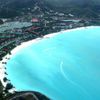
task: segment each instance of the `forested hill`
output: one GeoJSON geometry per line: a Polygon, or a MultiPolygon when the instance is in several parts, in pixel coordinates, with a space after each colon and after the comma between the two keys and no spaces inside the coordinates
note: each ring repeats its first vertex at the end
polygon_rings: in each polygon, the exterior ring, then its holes
{"type": "Polygon", "coordinates": [[[66,6],[67,8],[68,4],[71,5],[100,5],[100,0],[45,0],[43,1],[47,2],[52,5],[60,7],[58,6],[62,7],[60,6],[66,6]]]}
{"type": "Polygon", "coordinates": [[[35,7],[36,2],[37,3],[41,3],[43,1],[39,0],[0,0],[0,17],[14,17],[18,15],[20,15],[20,13],[21,13],[23,8],[27,9],[27,8],[31,7],[35,7]]]}
{"type": "Polygon", "coordinates": [[[57,10],[68,13],[72,13],[77,16],[83,17],[86,16],[84,17],[89,17],[98,18],[99,15],[100,17],[100,0],[45,0],[46,3],[50,5],[50,6],[56,10],[57,10]]]}
{"type": "Polygon", "coordinates": [[[100,17],[99,13],[100,15],[100,0],[0,0],[0,17],[14,17],[18,15],[20,15],[20,12],[21,14],[23,8],[27,9],[28,8],[35,7],[36,3],[37,4],[41,7],[39,8],[43,7],[42,8],[46,6],[53,10],[62,12],[67,13],[71,13],[77,16],[85,16],[89,17],[92,16],[93,18],[97,18],[99,15],[100,17]]]}

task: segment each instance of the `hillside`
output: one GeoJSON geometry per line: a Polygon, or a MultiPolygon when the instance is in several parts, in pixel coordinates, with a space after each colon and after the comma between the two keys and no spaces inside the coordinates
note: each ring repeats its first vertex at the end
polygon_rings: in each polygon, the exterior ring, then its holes
{"type": "Polygon", "coordinates": [[[49,8],[59,12],[67,13],[71,13],[77,16],[78,17],[84,17],[89,18],[87,17],[92,18],[90,17],[94,18],[98,18],[100,11],[100,1],[98,0],[0,0],[0,17],[14,17],[20,15],[23,10],[21,9],[25,9],[27,12],[27,8],[33,8],[37,5],[36,4],[41,8],[44,9],[46,6],[49,7],[49,8]]]}

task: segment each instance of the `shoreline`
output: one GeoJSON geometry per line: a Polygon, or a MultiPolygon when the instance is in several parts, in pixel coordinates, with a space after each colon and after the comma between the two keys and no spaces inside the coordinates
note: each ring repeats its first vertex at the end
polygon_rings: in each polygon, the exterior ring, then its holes
{"type": "MultiPolygon", "coordinates": [[[[83,27],[72,29],[70,29],[62,31],[55,33],[48,34],[42,37],[43,38],[40,37],[26,42],[20,43],[22,44],[17,46],[11,51],[11,55],[9,54],[8,54],[5,56],[4,56],[2,61],[0,61],[0,80],[3,86],[6,87],[7,83],[10,83],[10,81],[5,82],[4,83],[3,78],[7,76],[6,73],[5,75],[6,69],[5,64],[2,64],[2,62],[6,62],[7,64],[7,61],[19,51],[22,49],[27,47],[34,43],[37,43],[43,39],[46,39],[57,35],[65,32],[75,31],[76,30],[77,31],[78,30],[90,28],[94,27],[96,26],[86,26],[88,27],[83,27]]],[[[17,89],[13,88],[15,89],[10,91],[12,92],[17,89]]],[[[97,25],[96,27],[98,27],[97,25]]]]}

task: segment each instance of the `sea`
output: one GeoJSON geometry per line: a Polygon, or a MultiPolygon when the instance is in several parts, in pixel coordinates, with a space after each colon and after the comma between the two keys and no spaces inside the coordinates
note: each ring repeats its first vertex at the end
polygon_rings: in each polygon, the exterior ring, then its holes
{"type": "Polygon", "coordinates": [[[92,26],[88,27],[80,28],[76,29],[72,29],[69,31],[62,31],[55,35],[51,37],[49,37],[43,38],[22,49],[19,51],[13,56],[12,56],[10,60],[9,59],[6,66],[7,70],[6,71],[8,74],[7,78],[10,79],[11,82],[18,92],[19,91],[36,91],[41,93],[45,95],[51,99],[52,100],[100,100],[100,26],[92,26]]]}

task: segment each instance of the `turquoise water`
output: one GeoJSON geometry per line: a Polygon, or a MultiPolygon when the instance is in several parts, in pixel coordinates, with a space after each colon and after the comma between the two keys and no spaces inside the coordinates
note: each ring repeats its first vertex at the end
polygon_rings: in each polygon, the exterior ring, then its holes
{"type": "Polygon", "coordinates": [[[11,83],[15,86],[17,90],[23,90],[21,91],[28,90],[32,90],[40,92],[44,94],[53,100],[100,100],[100,28],[99,26],[91,27],[82,29],[65,32],[61,32],[57,35],[50,38],[46,38],[39,41],[25,48],[24,48],[9,60],[7,64],[7,69],[8,77],[11,81],[11,83]]]}

